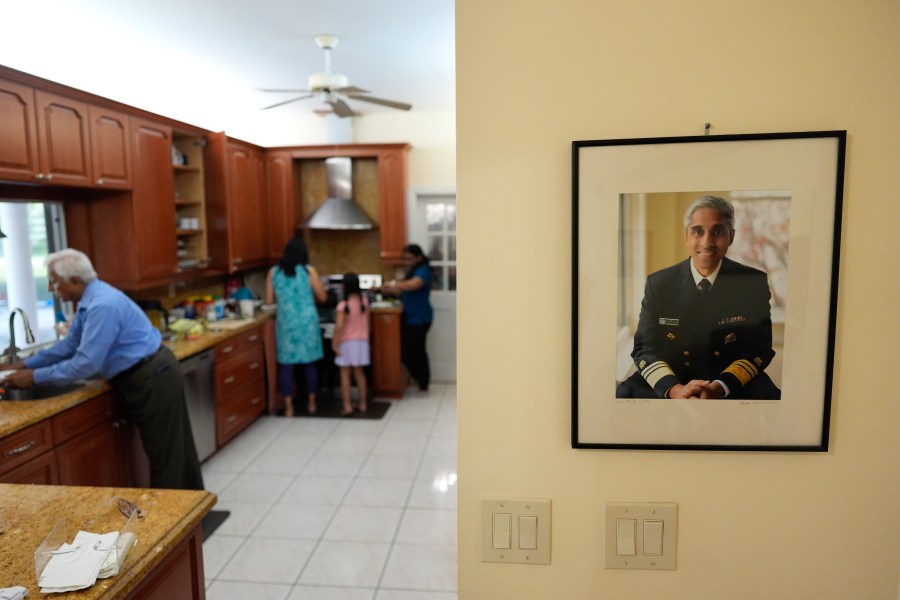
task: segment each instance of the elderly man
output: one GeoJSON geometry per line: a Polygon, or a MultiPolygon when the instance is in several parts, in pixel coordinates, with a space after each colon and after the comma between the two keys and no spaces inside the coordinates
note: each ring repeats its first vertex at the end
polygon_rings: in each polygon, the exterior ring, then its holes
{"type": "Polygon", "coordinates": [[[763,272],[728,259],[725,255],[735,237],[734,208],[728,201],[716,196],[702,196],[691,205],[685,215],[685,239],[690,255],[688,259],[650,275],[647,280],[632,355],[638,371],[616,387],[618,398],[780,399],[780,391],[764,371],[774,356],[767,275],[763,272]]]}
{"type": "Polygon", "coordinates": [[[161,336],[138,306],[120,291],[98,279],[89,258],[78,250],[66,249],[48,256],[49,287],[60,299],[77,303],[77,310],[67,336],[60,342],[12,366],[15,370],[4,382],[13,387],[26,388],[36,384],[62,385],[99,374],[111,382],[126,414],[137,426],[151,468],[150,485],[155,488],[203,489],[201,472],[188,417],[180,368],[172,352],[161,344],[161,336]]]}

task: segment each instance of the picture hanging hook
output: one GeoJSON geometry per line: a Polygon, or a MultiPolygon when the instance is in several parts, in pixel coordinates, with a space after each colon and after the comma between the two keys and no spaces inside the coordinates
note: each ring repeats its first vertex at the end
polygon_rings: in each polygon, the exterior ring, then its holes
{"type": "Polygon", "coordinates": [[[705,124],[704,122],[704,135],[708,136],[710,134],[711,124],[710,122],[706,122],[705,124]]]}

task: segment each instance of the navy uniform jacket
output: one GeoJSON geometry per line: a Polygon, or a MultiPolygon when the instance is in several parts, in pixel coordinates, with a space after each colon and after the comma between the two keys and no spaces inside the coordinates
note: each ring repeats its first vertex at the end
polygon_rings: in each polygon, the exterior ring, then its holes
{"type": "Polygon", "coordinates": [[[632,356],[638,369],[637,376],[652,387],[655,397],[664,397],[667,390],[677,383],[684,384],[693,379],[722,380],[730,390],[729,398],[767,398],[780,397],[780,393],[764,372],[774,356],[767,275],[763,272],[723,257],[722,265],[714,284],[706,298],[701,298],[692,277],[689,259],[651,274],[647,279],[632,356]]]}

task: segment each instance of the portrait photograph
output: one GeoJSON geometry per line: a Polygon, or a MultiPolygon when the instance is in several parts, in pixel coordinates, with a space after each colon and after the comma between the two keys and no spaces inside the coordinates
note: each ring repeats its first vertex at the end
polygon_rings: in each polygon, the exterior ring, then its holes
{"type": "Polygon", "coordinates": [[[572,444],[577,448],[772,450],[821,451],[827,449],[831,383],[845,132],[810,132],[800,133],[586,141],[573,143],[572,444]]]}

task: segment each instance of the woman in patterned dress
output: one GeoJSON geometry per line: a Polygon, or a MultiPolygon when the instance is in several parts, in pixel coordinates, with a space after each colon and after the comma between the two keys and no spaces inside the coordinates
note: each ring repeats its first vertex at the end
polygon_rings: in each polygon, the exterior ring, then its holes
{"type": "Polygon", "coordinates": [[[308,395],[307,408],[310,414],[316,413],[316,391],[318,387],[318,372],[317,363],[323,356],[322,338],[316,303],[326,301],[326,293],[315,268],[308,264],[308,250],[302,238],[295,237],[286,244],[283,255],[277,264],[269,270],[266,280],[265,301],[270,304],[277,302],[276,341],[279,389],[285,398],[285,416],[294,416],[293,404],[294,388],[293,378],[294,366],[300,366],[305,370],[308,395]]]}

